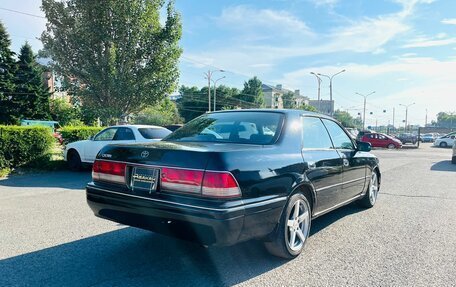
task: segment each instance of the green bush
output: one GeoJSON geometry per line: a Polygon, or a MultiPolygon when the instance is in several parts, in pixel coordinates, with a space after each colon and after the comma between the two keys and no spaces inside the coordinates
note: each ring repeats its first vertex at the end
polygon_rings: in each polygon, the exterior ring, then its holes
{"type": "Polygon", "coordinates": [[[77,126],[68,126],[60,129],[59,131],[61,134],[65,145],[66,144],[81,140],[85,140],[92,136],[96,134],[103,129],[103,127],[99,127],[77,126]]]}
{"type": "Polygon", "coordinates": [[[15,168],[24,165],[29,164],[35,160],[42,157],[48,153],[52,147],[55,141],[50,128],[38,126],[0,126],[0,169],[4,169],[15,168]]]}

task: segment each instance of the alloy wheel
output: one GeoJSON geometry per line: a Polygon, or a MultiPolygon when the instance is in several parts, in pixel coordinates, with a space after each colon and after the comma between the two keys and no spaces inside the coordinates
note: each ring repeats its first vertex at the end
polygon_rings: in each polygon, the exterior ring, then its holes
{"type": "Polygon", "coordinates": [[[373,172],[372,174],[370,187],[369,188],[369,199],[371,204],[373,205],[375,202],[377,198],[378,192],[378,181],[376,172],[373,172]]]}
{"type": "Polygon", "coordinates": [[[301,250],[304,244],[309,232],[310,222],[310,212],[306,204],[301,200],[297,200],[294,204],[292,208],[288,217],[287,226],[287,236],[286,240],[289,248],[293,251],[297,251],[301,250]]]}

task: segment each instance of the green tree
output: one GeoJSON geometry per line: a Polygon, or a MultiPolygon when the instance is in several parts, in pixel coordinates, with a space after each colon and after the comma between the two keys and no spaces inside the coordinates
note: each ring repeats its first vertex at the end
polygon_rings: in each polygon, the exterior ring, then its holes
{"type": "Polygon", "coordinates": [[[310,105],[304,104],[302,104],[298,109],[304,110],[306,111],[317,112],[317,109],[314,107],[310,105]]]}
{"type": "MultiPolygon", "coordinates": [[[[207,112],[208,108],[208,90],[207,86],[200,89],[197,87],[193,87],[181,86],[179,90],[181,98],[176,101],[179,112],[186,122],[207,112]]],[[[216,110],[222,110],[231,109],[242,106],[254,107],[252,103],[248,102],[246,103],[240,100],[240,91],[236,88],[229,87],[221,85],[216,88],[216,110]]],[[[214,89],[212,88],[211,98],[214,96],[214,89]]],[[[213,101],[210,102],[213,106],[213,101]]]]}
{"type": "Polygon", "coordinates": [[[182,123],[182,118],[180,117],[175,103],[168,98],[166,98],[159,103],[153,106],[149,106],[139,113],[135,115],[133,120],[135,124],[140,124],[157,125],[162,126],[182,123]]]}
{"type": "Polygon", "coordinates": [[[185,122],[190,120],[205,113],[208,109],[208,98],[207,87],[200,90],[197,86],[189,87],[183,85],[179,88],[180,98],[176,102],[180,115],[184,118],[185,122]]]}
{"type": "Polygon", "coordinates": [[[452,113],[440,112],[437,115],[437,120],[436,125],[440,127],[443,127],[452,128],[456,127],[456,114],[452,113]]]}
{"type": "Polygon", "coordinates": [[[142,110],[149,105],[159,102],[175,89],[178,78],[178,59],[182,52],[177,43],[181,37],[181,16],[176,12],[172,1],[167,4],[167,15],[164,25],[160,24],[160,12],[164,5],[164,1],[139,0],[121,1],[114,0],[98,1],[74,0],[61,1],[53,0],[42,0],[42,7],[48,22],[46,28],[41,37],[46,54],[52,58],[52,67],[60,74],[65,75],[72,79],[71,83],[75,88],[75,96],[80,97],[82,104],[98,114],[105,121],[115,121],[122,117],[142,110]]]}
{"type": "Polygon", "coordinates": [[[73,105],[64,99],[57,98],[50,101],[50,114],[53,121],[58,121],[61,126],[74,125],[82,125],[81,118],[81,112],[79,108],[73,105]]]}
{"type": "Polygon", "coordinates": [[[348,112],[339,110],[336,110],[333,115],[333,117],[337,120],[345,127],[354,127],[354,123],[353,125],[354,118],[348,112]]]}
{"type": "Polygon", "coordinates": [[[13,116],[17,107],[13,101],[15,87],[15,83],[14,81],[17,68],[14,58],[15,54],[10,49],[11,42],[8,34],[5,28],[0,21],[0,108],[1,106],[0,115],[0,123],[12,124],[16,120],[11,116],[13,116]]]}
{"type": "Polygon", "coordinates": [[[287,109],[292,109],[296,108],[295,99],[294,93],[292,92],[286,92],[282,97],[283,103],[283,107],[287,109]]]}
{"type": "Polygon", "coordinates": [[[264,98],[262,88],[262,82],[255,76],[246,82],[244,82],[244,87],[239,96],[238,97],[240,101],[242,108],[259,108],[264,106],[264,98]]]}
{"type": "Polygon", "coordinates": [[[16,73],[16,85],[14,101],[17,106],[14,117],[18,120],[27,118],[28,119],[46,120],[50,119],[49,101],[50,95],[47,88],[43,85],[42,76],[44,69],[36,61],[36,57],[33,52],[31,46],[26,42],[21,48],[17,63],[18,69],[16,73]]]}

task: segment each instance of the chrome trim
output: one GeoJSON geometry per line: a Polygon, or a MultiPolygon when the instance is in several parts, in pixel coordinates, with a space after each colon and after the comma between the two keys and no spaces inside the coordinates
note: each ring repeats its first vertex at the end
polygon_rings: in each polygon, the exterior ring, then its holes
{"type": "Polygon", "coordinates": [[[367,176],[360,178],[347,181],[344,182],[331,185],[317,189],[316,188],[316,192],[317,192],[331,188],[346,184],[347,184],[358,181],[365,180],[366,180],[367,176]]]}
{"type": "Polygon", "coordinates": [[[359,194],[354,197],[333,206],[324,210],[318,212],[313,215],[313,218],[315,218],[323,214],[327,213],[340,207],[358,199],[363,197],[365,195],[363,194],[359,194]]]}
{"type": "Polygon", "coordinates": [[[181,206],[199,209],[214,211],[224,211],[222,212],[231,211],[235,211],[243,209],[250,206],[254,206],[260,204],[258,203],[264,204],[273,203],[287,200],[287,197],[283,197],[271,199],[263,201],[244,205],[230,208],[211,208],[198,206],[187,204],[180,203],[164,200],[145,197],[124,193],[112,191],[90,185],[89,188],[105,192],[111,193],[128,197],[132,197],[136,198],[143,199],[155,202],[168,204],[181,206]]]}

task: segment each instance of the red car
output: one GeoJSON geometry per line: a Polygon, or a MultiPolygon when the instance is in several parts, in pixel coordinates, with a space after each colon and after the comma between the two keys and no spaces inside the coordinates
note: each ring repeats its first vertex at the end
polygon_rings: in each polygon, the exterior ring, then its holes
{"type": "Polygon", "coordinates": [[[379,133],[369,133],[364,135],[361,139],[362,142],[367,142],[371,143],[372,147],[378,147],[392,149],[396,148],[400,148],[403,146],[402,145],[401,141],[385,134],[379,133]]]}

